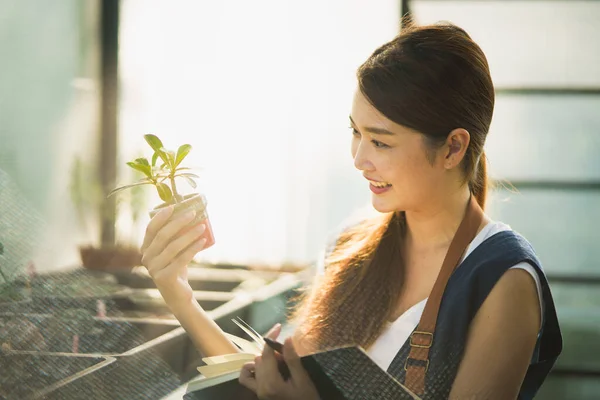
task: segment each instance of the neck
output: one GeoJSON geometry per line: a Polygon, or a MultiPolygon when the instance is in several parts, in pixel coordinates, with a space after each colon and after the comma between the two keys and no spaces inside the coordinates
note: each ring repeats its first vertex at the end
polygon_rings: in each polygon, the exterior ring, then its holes
{"type": "Polygon", "coordinates": [[[470,192],[468,187],[464,187],[452,193],[441,196],[434,196],[434,198],[443,199],[443,201],[428,203],[418,210],[414,210],[406,211],[406,219],[407,227],[406,244],[408,248],[418,252],[423,251],[428,251],[441,248],[447,248],[450,244],[463,219],[470,196],[470,192]]]}

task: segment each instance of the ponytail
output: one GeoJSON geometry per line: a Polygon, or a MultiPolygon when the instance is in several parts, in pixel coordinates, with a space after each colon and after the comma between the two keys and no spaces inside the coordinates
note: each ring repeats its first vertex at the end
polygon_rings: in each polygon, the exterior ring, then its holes
{"type": "Polygon", "coordinates": [[[488,184],[487,169],[487,159],[485,153],[486,152],[482,152],[476,167],[475,179],[471,183],[471,190],[477,201],[480,207],[485,211],[485,206],[487,195],[488,184]]]}

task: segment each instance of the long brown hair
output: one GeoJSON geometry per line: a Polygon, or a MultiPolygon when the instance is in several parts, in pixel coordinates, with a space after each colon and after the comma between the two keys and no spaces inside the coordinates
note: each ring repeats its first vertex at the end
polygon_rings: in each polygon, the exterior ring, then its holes
{"type": "MultiPolygon", "coordinates": [[[[378,48],[358,69],[357,75],[360,91],[375,108],[393,122],[418,131],[424,136],[428,155],[443,144],[452,130],[463,127],[470,133],[470,141],[462,165],[464,180],[482,208],[485,207],[487,186],[486,162],[483,147],[492,117],[494,105],[494,90],[486,57],[480,48],[463,29],[447,22],[426,26],[408,26],[394,39],[378,48]]],[[[299,304],[291,318],[298,323],[299,338],[308,351],[343,345],[360,345],[367,348],[375,341],[396,308],[403,281],[402,245],[406,230],[405,212],[394,212],[366,221],[347,230],[338,238],[335,248],[327,258],[325,275],[317,279],[299,304]]]]}

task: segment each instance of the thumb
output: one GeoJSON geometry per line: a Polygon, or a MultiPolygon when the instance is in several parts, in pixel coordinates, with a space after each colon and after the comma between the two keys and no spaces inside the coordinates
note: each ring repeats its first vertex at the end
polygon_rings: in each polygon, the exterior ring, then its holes
{"type": "Polygon", "coordinates": [[[165,207],[157,213],[154,216],[151,220],[154,219],[157,224],[164,225],[174,213],[174,207],[175,206],[172,205],[165,207]]]}

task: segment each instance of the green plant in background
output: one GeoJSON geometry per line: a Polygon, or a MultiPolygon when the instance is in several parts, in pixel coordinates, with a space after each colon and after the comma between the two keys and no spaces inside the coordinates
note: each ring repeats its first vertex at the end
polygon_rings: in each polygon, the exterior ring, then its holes
{"type": "MultiPolygon", "coordinates": [[[[103,192],[100,184],[90,165],[84,163],[80,157],[75,157],[71,171],[70,194],[78,219],[82,229],[87,236],[91,238],[91,232],[89,226],[91,216],[97,215],[99,210],[103,209],[101,205],[104,200],[103,192]]],[[[136,225],[140,218],[141,212],[146,206],[146,194],[142,187],[135,187],[130,191],[128,199],[118,198],[115,205],[117,215],[123,211],[125,205],[130,208],[132,224],[136,225]]]]}
{"type": "Polygon", "coordinates": [[[81,158],[77,156],[74,160],[71,171],[71,177],[69,189],[71,199],[75,209],[79,223],[87,237],[91,236],[89,225],[89,215],[95,215],[99,211],[102,198],[102,189],[92,169],[88,164],[83,162],[81,158]]]}
{"type": "Polygon", "coordinates": [[[188,144],[181,145],[176,152],[164,148],[162,141],[156,135],[148,134],[143,137],[154,152],[151,162],[146,158],[137,158],[133,161],[127,163],[128,166],[144,174],[146,176],[137,182],[116,188],[109,193],[109,196],[126,189],[131,189],[145,185],[153,185],[156,189],[160,198],[167,204],[172,204],[179,203],[184,199],[177,189],[176,178],[183,178],[195,189],[197,185],[194,179],[199,178],[196,174],[189,172],[192,169],[180,166],[182,162],[192,149],[192,146],[188,144]],[[160,158],[162,164],[158,168],[156,165],[160,158]]]}

